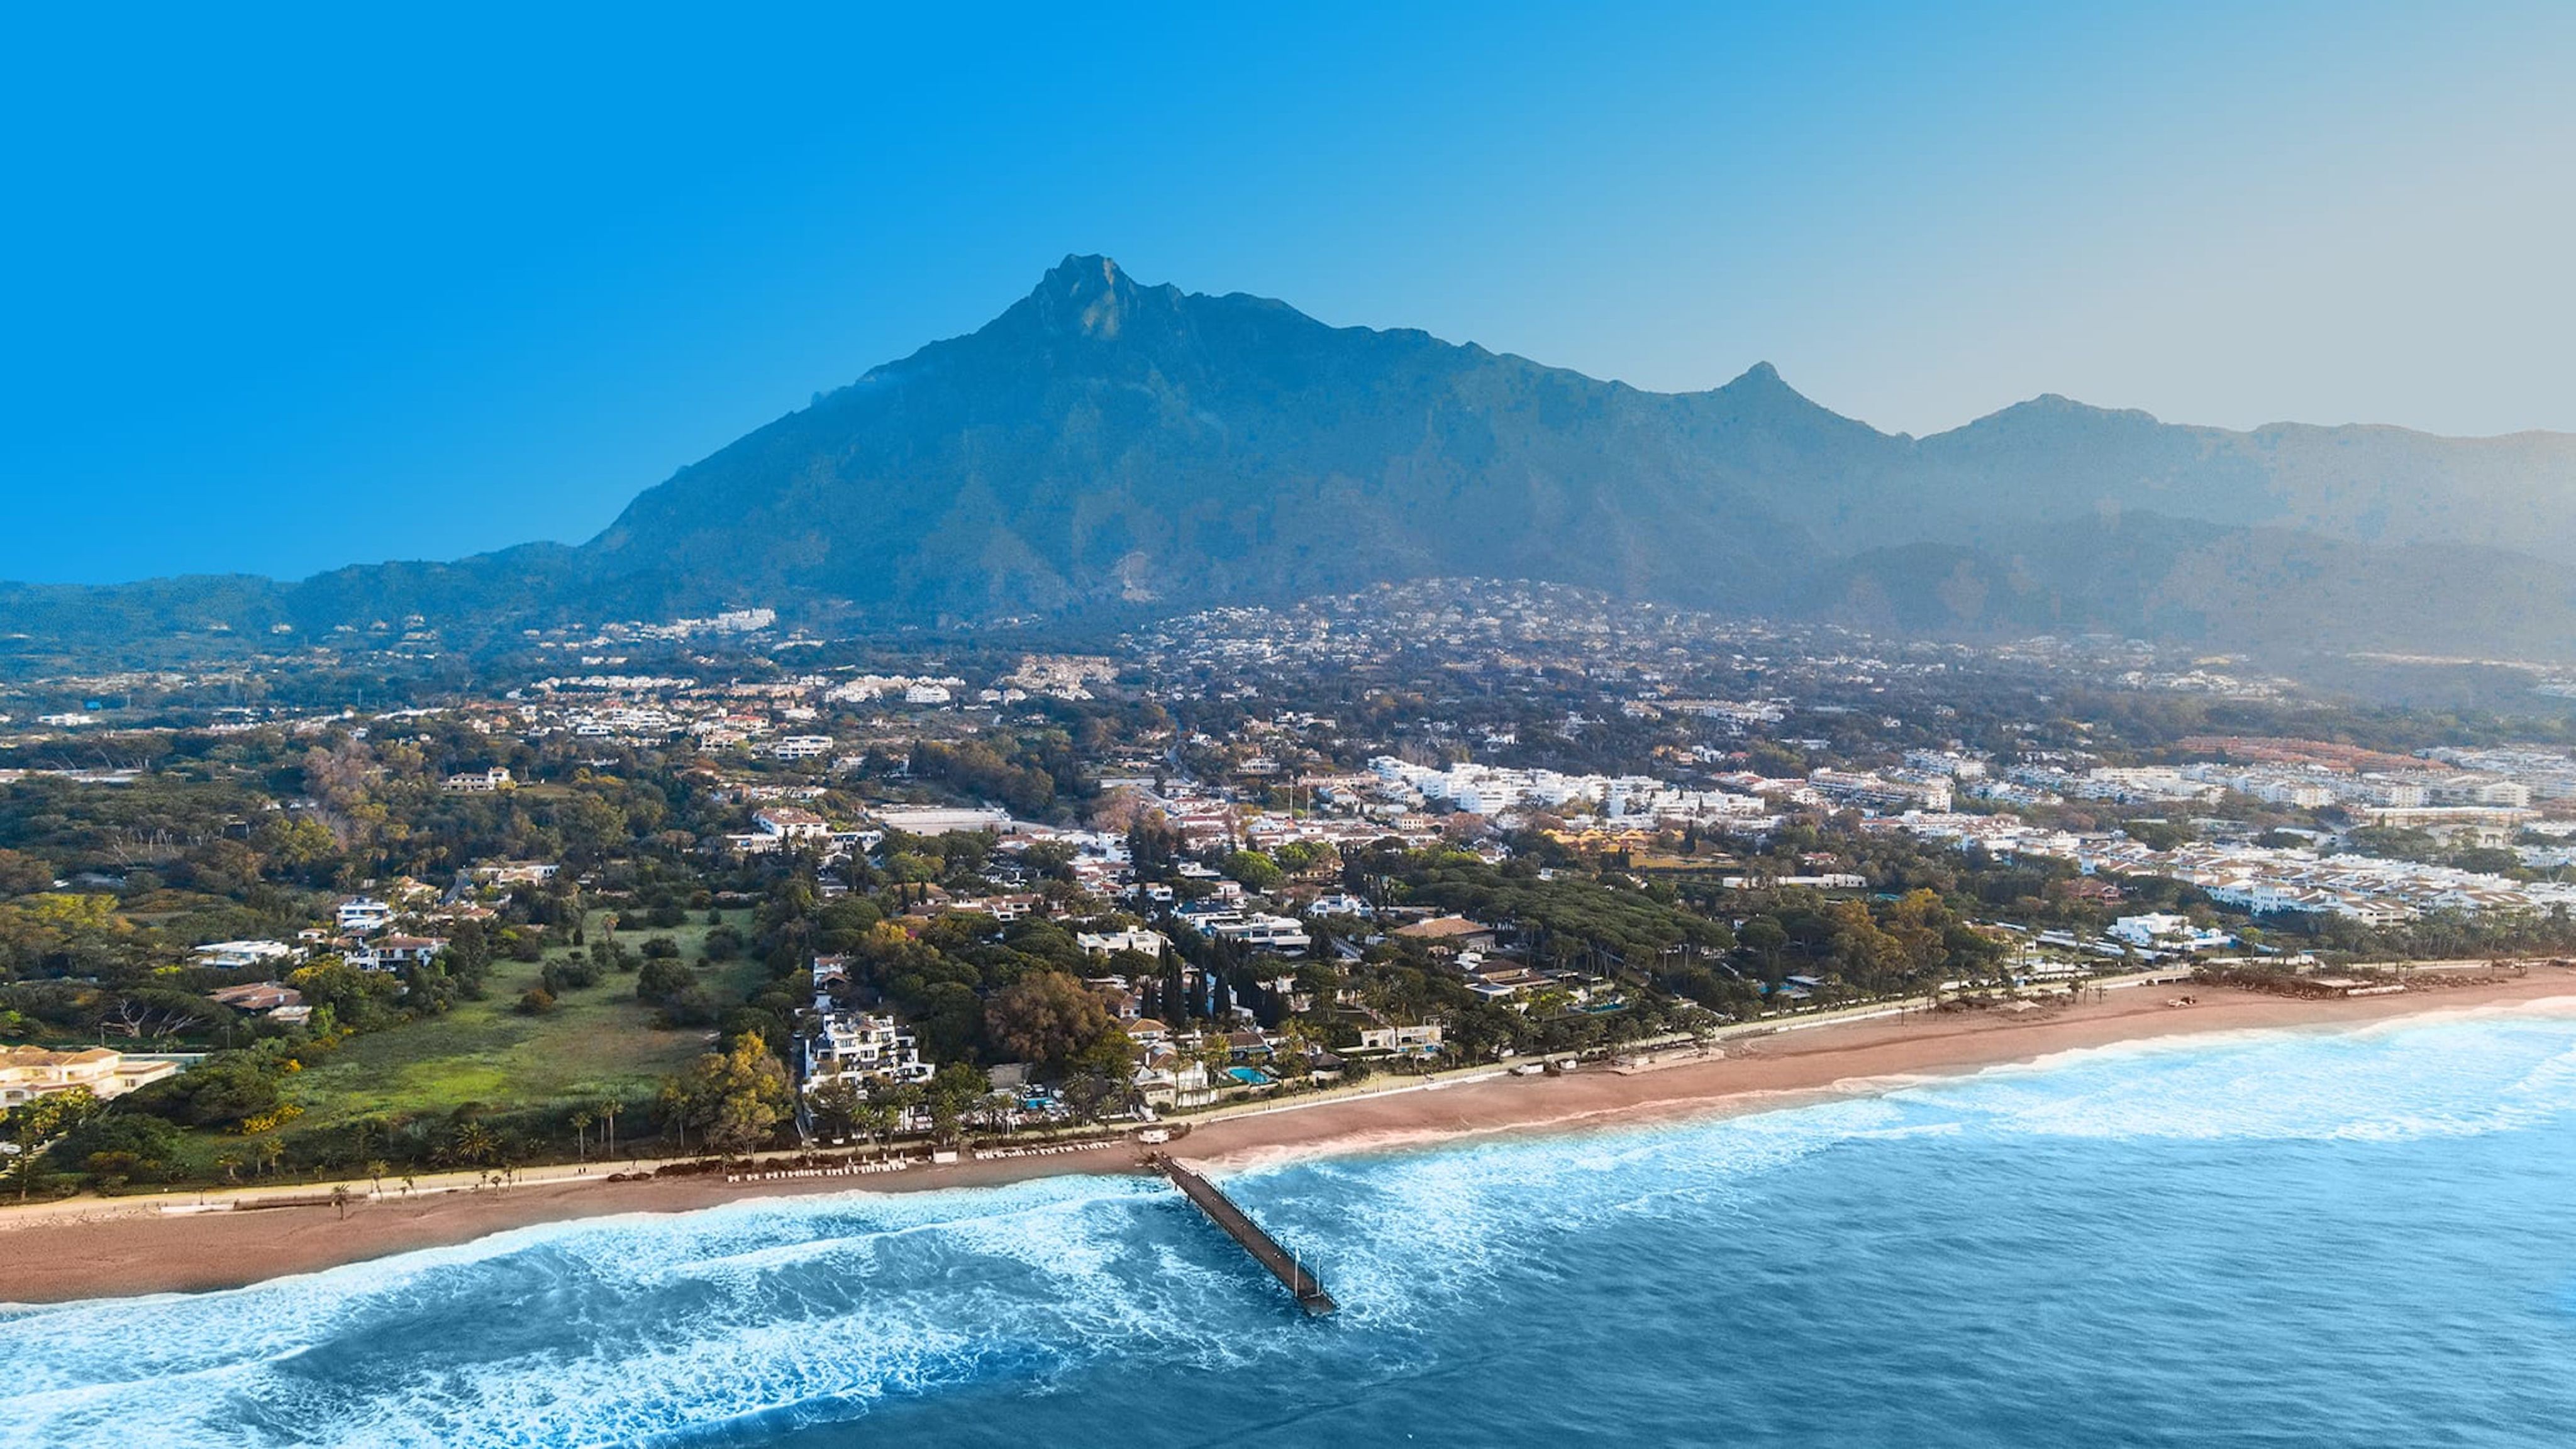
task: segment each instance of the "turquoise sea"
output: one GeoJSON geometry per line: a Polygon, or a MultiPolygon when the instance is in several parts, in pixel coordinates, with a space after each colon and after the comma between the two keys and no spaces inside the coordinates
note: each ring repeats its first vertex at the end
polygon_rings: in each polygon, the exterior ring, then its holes
{"type": "Polygon", "coordinates": [[[0,1444],[19,1445],[1221,1445],[2341,1446],[2560,1446],[2576,1440],[2576,1014],[2530,1011],[2424,1017],[2350,1032],[2249,1033],[2131,1045],[1736,1120],[1285,1165],[1232,1175],[1230,1190],[1317,1263],[1344,1311],[1314,1323],[1171,1190],[1139,1177],[1065,1178],[998,1189],[810,1199],[550,1227],[228,1293],[0,1311],[0,1444]]]}

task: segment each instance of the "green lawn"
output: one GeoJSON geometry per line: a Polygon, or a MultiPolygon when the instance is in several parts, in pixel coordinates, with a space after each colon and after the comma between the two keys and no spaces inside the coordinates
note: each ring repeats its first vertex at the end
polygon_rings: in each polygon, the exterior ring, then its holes
{"type": "MultiPolygon", "coordinates": [[[[473,1101],[500,1110],[591,1102],[616,1094],[631,1100],[650,1093],[661,1078],[710,1048],[715,1034],[707,1028],[662,1029],[653,1010],[634,999],[635,976],[610,972],[596,986],[567,992],[551,1014],[527,1017],[514,1010],[521,995],[537,983],[542,964],[500,960],[491,971],[486,1000],[462,1002],[442,1016],[352,1038],[328,1058],[289,1080],[288,1096],[305,1110],[298,1130],[376,1114],[444,1112],[473,1101]]],[[[707,968],[702,977],[719,1004],[732,1005],[765,979],[765,967],[738,959],[707,968]]],[[[680,928],[619,932],[631,952],[651,935],[669,935],[681,945],[682,959],[695,964],[707,927],[702,913],[680,928]]],[[[731,913],[727,921],[744,930],[748,913],[731,913]]]]}

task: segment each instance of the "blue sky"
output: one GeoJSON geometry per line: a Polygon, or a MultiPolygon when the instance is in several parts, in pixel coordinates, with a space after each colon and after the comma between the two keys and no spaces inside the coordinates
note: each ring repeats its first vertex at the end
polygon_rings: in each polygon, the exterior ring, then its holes
{"type": "Polygon", "coordinates": [[[12,18],[0,54],[7,342],[0,350],[0,578],[96,582],[191,570],[302,574],[352,561],[454,556],[534,538],[587,538],[643,486],[875,364],[987,321],[1068,251],[1106,251],[1142,280],[1282,297],[1329,322],[1411,326],[1658,389],[1711,387],[1765,358],[1817,401],[1886,428],[1929,433],[2045,390],[2199,423],[2379,421],[2473,435],[2576,423],[2576,6],[1570,6],[1476,5],[832,10],[374,13],[12,18]]]}

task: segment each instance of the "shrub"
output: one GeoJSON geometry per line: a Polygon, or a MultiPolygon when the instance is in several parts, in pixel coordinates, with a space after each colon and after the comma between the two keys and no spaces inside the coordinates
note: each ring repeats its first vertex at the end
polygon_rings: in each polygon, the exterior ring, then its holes
{"type": "Polygon", "coordinates": [[[56,1147],[53,1154],[63,1161],[79,1163],[92,1176],[138,1182],[157,1182],[180,1172],[181,1135],[177,1128],[157,1116],[111,1110],[96,1116],[79,1126],[56,1147]]]}
{"type": "Polygon", "coordinates": [[[516,1011],[526,1015],[541,1015],[553,1011],[557,1005],[556,998],[541,985],[524,993],[517,1004],[516,1011]]]}

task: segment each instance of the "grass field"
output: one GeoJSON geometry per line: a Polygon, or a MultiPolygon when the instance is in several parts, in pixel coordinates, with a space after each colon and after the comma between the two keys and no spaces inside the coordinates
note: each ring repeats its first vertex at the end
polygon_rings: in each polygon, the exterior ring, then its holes
{"type": "MultiPolygon", "coordinates": [[[[634,999],[635,976],[610,972],[594,986],[565,993],[553,1013],[525,1016],[515,1010],[520,997],[537,982],[543,964],[500,960],[492,967],[485,1000],[460,1002],[445,1015],[349,1039],[335,1054],[289,1080],[288,1097],[304,1109],[300,1130],[376,1114],[447,1112],[470,1102],[498,1110],[590,1103],[617,1094],[631,1101],[650,1094],[661,1079],[711,1047],[715,1033],[707,1028],[662,1029],[653,1009],[634,999]]],[[[739,960],[707,966],[701,977],[720,1004],[738,1003],[767,973],[757,962],[739,960]]],[[[695,964],[707,926],[703,913],[680,928],[620,932],[630,951],[651,935],[670,936],[680,944],[683,960],[695,964]]],[[[747,913],[731,913],[726,919],[740,930],[748,926],[747,913]]]]}

